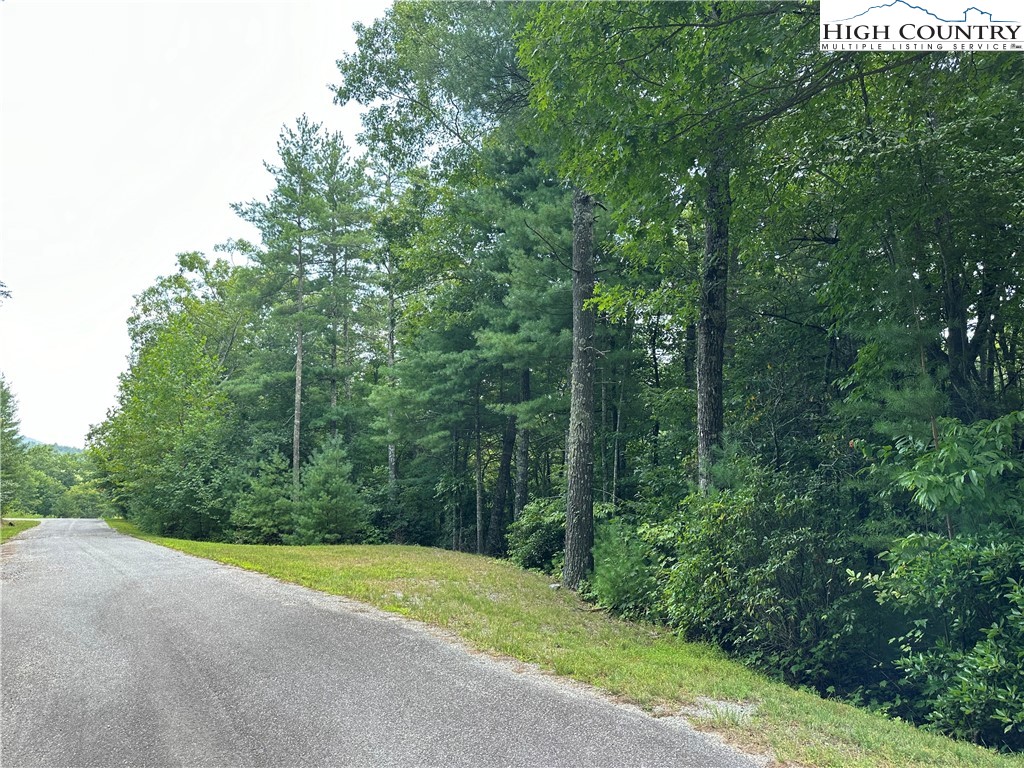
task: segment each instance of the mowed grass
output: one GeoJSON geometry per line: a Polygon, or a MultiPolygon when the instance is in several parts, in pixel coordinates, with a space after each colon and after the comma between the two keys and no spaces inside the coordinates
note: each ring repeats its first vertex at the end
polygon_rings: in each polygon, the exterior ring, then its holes
{"type": "Polygon", "coordinates": [[[4,518],[0,527],[0,542],[4,541],[18,534],[39,524],[39,520],[35,519],[29,520],[12,520],[4,518]]]}
{"type": "Polygon", "coordinates": [[[444,629],[477,650],[530,663],[547,672],[583,682],[655,713],[672,714],[702,704],[707,713],[690,719],[699,728],[715,731],[746,751],[772,754],[777,764],[847,768],[851,767],[1024,766],[1024,756],[1006,756],[930,734],[857,708],[786,687],[749,670],[709,646],[684,642],[663,629],[619,621],[582,603],[574,594],[550,588],[551,578],[521,570],[507,562],[430,548],[395,546],[256,546],[187,541],[143,535],[128,522],[110,521],[117,530],[194,555],[256,571],[331,594],[343,596],[444,629]],[[757,705],[752,715],[735,714],[725,704],[757,705]]]}

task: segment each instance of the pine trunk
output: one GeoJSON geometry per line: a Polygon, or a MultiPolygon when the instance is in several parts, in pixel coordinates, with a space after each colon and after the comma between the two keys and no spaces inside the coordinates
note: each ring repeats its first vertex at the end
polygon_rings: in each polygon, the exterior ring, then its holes
{"type": "Polygon", "coordinates": [[[295,384],[294,397],[293,442],[292,469],[293,497],[297,497],[300,488],[301,468],[301,439],[302,405],[303,349],[304,338],[303,319],[304,279],[304,268],[302,248],[300,243],[298,250],[297,300],[295,384]]]}
{"type": "Polygon", "coordinates": [[[476,554],[482,554],[484,550],[484,494],[483,471],[483,457],[481,427],[480,400],[479,388],[478,386],[475,426],[475,472],[476,494],[476,554]]]}
{"type": "MultiPolygon", "coordinates": [[[[394,369],[396,361],[396,305],[392,281],[394,277],[392,264],[389,257],[388,268],[388,314],[387,351],[389,386],[394,387],[394,369]]],[[[392,515],[396,512],[398,484],[398,473],[397,450],[393,437],[394,423],[394,414],[389,404],[387,415],[387,420],[389,435],[389,441],[387,446],[388,466],[388,495],[392,515]]]]}
{"type": "MultiPolygon", "coordinates": [[[[513,519],[518,521],[528,501],[529,459],[529,429],[520,426],[516,439],[516,456],[515,465],[516,471],[513,510],[513,519]]],[[[530,398],[530,369],[524,369],[521,374],[520,402],[528,402],[530,398]]]]}
{"type": "Polygon", "coordinates": [[[595,323],[594,311],[585,305],[593,297],[595,279],[594,228],[594,199],[577,189],[573,196],[572,313],[573,322],[570,397],[570,417],[566,463],[567,491],[565,554],[562,580],[564,587],[575,590],[593,567],[593,556],[594,398],[595,355],[594,343],[595,323]]]}
{"type": "Polygon", "coordinates": [[[509,486],[511,485],[511,471],[516,435],[517,418],[513,415],[508,417],[503,435],[500,461],[487,537],[487,554],[494,556],[499,556],[504,553],[505,538],[504,534],[505,512],[509,486]]]}

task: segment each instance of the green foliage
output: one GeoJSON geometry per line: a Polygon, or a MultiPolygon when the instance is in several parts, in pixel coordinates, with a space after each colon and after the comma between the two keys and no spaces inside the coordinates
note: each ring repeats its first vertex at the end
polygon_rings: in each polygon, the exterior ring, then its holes
{"type": "Polygon", "coordinates": [[[546,498],[533,500],[525,507],[519,519],[510,526],[508,534],[508,554],[510,559],[522,568],[537,570],[550,574],[556,574],[561,570],[565,533],[565,498],[546,498]]]}
{"type": "Polygon", "coordinates": [[[652,555],[651,549],[638,536],[637,527],[621,517],[610,517],[597,523],[595,534],[594,556],[595,570],[589,581],[589,591],[598,604],[626,618],[648,620],[662,619],[659,597],[659,568],[652,555]]]}
{"type": "Polygon", "coordinates": [[[336,438],[315,454],[303,470],[300,496],[292,508],[293,532],[282,537],[286,544],[353,543],[365,541],[368,534],[363,502],[357,488],[350,480],[352,465],[348,462],[342,442],[336,438]]]}
{"type": "Polygon", "coordinates": [[[19,426],[16,400],[5,378],[0,374],[0,514],[14,514],[20,507],[19,498],[23,492],[25,455],[25,447],[18,430],[19,426]]]}
{"type": "Polygon", "coordinates": [[[904,674],[889,705],[890,712],[926,724],[951,735],[1015,751],[1024,748],[1024,639],[1024,543],[1018,540],[995,542],[972,536],[958,536],[950,540],[938,534],[908,536],[883,557],[889,568],[882,574],[868,579],[881,603],[893,605],[909,617],[912,629],[896,640],[901,655],[894,665],[904,674]]]}
{"type": "Polygon", "coordinates": [[[1024,425],[1024,411],[1015,411],[992,421],[979,421],[967,426],[953,419],[940,420],[941,437],[934,451],[925,444],[908,438],[897,441],[897,483],[913,494],[913,500],[925,510],[939,515],[953,530],[971,532],[992,526],[1018,536],[1024,531],[1024,460],[1020,448],[1024,425]]]}
{"type": "Polygon", "coordinates": [[[75,517],[103,517],[111,511],[110,503],[100,488],[96,475],[96,469],[89,455],[80,451],[67,451],[57,446],[37,444],[30,447],[26,453],[25,468],[21,493],[23,511],[44,516],[75,517]]]}
{"type": "Polygon", "coordinates": [[[260,463],[253,476],[249,478],[245,488],[239,495],[230,516],[230,521],[233,539],[238,543],[257,543],[261,544],[280,543],[293,532],[293,525],[295,505],[291,496],[292,489],[290,464],[283,454],[277,453],[260,463]]]}
{"type": "Polygon", "coordinates": [[[808,478],[792,477],[747,463],[742,470],[743,480],[735,486],[706,495],[694,494],[666,521],[649,527],[642,534],[661,553],[667,573],[661,606],[671,624],[689,638],[713,640],[754,665],[794,683],[828,689],[850,690],[865,673],[864,649],[872,647],[861,594],[847,583],[846,569],[864,559],[855,542],[850,525],[831,490],[808,478]]]}
{"type": "Polygon", "coordinates": [[[54,514],[59,517],[82,518],[97,518],[110,516],[113,512],[113,508],[106,496],[93,480],[88,482],[79,483],[64,491],[57,503],[54,514]]]}
{"type": "Polygon", "coordinates": [[[115,505],[149,532],[207,538],[218,536],[231,509],[224,495],[226,453],[223,444],[231,405],[219,387],[222,374],[222,363],[208,347],[201,330],[202,313],[188,308],[174,312],[140,338],[131,368],[122,380],[117,410],[93,434],[90,454],[115,505]]]}
{"type": "Polygon", "coordinates": [[[36,443],[26,448],[25,441],[18,433],[18,425],[16,403],[5,380],[0,376],[0,509],[7,515],[25,514],[29,515],[71,517],[101,517],[111,511],[109,501],[99,488],[95,476],[95,468],[87,455],[77,450],[36,443]]]}
{"type": "Polygon", "coordinates": [[[929,526],[942,532],[915,533],[898,540],[881,558],[886,567],[879,573],[858,578],[873,589],[879,602],[906,614],[909,628],[895,640],[900,654],[894,666],[903,673],[887,705],[893,712],[952,735],[1007,749],[1024,749],[1024,591],[1024,539],[1024,464],[1020,448],[1024,414],[1016,411],[993,421],[965,425],[951,420],[943,421],[939,444],[931,448],[908,439],[898,442],[896,452],[880,452],[894,463],[882,465],[898,485],[913,493],[913,500],[932,516],[929,526]]]}

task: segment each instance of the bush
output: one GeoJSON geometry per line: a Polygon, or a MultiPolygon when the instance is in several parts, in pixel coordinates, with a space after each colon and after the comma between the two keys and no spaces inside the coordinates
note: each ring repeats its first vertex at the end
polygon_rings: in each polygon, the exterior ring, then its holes
{"type": "Polygon", "coordinates": [[[897,640],[902,655],[894,664],[904,674],[888,707],[889,712],[920,723],[927,723],[947,734],[992,746],[1019,750],[1024,748],[1024,603],[1024,542],[987,542],[975,536],[949,538],[935,534],[908,536],[883,557],[891,567],[881,575],[864,578],[874,587],[880,602],[898,606],[908,616],[910,629],[897,640]]]}
{"type": "Polygon", "coordinates": [[[910,492],[932,531],[911,533],[897,540],[881,558],[887,567],[881,574],[854,577],[872,588],[879,602],[903,613],[907,621],[902,635],[892,639],[901,654],[893,665],[902,674],[887,702],[888,711],[954,736],[1005,749],[1024,750],[1024,541],[1024,461],[1020,450],[1024,414],[1015,412],[994,420],[965,425],[955,420],[942,420],[939,443],[934,446],[904,438],[893,448],[878,449],[876,471],[889,474],[893,488],[910,492]]]}
{"type": "Polygon", "coordinates": [[[110,502],[100,489],[92,482],[76,484],[65,491],[58,500],[55,509],[55,514],[61,517],[82,518],[97,518],[110,516],[113,512],[110,502]]]}
{"type": "Polygon", "coordinates": [[[603,520],[597,525],[594,550],[595,569],[589,584],[590,593],[599,605],[630,619],[655,620],[661,616],[658,604],[658,569],[650,548],[638,538],[636,527],[620,517],[603,520]]]}
{"type": "Polygon", "coordinates": [[[667,571],[661,606],[671,624],[689,638],[714,641],[752,665],[776,675],[790,683],[813,686],[820,691],[849,690],[863,682],[871,662],[865,652],[872,644],[865,612],[872,606],[848,581],[846,569],[858,561],[859,548],[850,532],[854,521],[844,520],[843,507],[814,475],[792,477],[747,464],[741,486],[687,498],[671,519],[643,531],[661,554],[667,571]]]}
{"type": "Polygon", "coordinates": [[[542,571],[549,574],[560,573],[564,554],[565,522],[565,498],[554,497],[534,500],[526,505],[518,520],[512,523],[507,534],[509,558],[522,568],[542,571]]]}
{"type": "Polygon", "coordinates": [[[945,537],[931,534],[908,536],[884,556],[890,567],[884,574],[867,579],[875,587],[880,602],[895,605],[906,613],[912,628],[897,639],[902,654],[894,665],[905,674],[888,709],[895,714],[931,726],[947,734],[992,746],[1019,750],[1024,748],[1024,652],[1024,545],[1020,542],[988,542],[976,536],[945,537]]]}

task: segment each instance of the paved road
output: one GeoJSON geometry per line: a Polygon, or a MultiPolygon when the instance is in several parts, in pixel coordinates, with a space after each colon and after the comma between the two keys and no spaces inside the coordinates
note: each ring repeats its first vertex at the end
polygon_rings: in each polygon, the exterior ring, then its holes
{"type": "Polygon", "coordinates": [[[128,538],[93,520],[49,520],[3,545],[0,603],[0,766],[69,766],[754,766],[751,762],[680,725],[666,723],[474,655],[433,636],[413,624],[355,608],[339,599],[128,538]]]}

